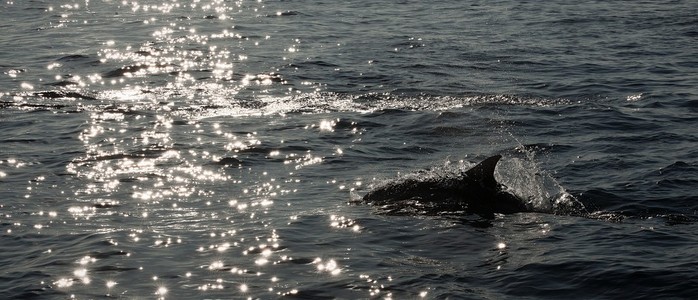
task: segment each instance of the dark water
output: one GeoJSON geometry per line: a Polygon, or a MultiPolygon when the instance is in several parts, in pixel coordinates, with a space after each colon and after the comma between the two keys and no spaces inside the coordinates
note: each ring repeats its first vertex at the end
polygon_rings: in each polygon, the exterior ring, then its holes
{"type": "Polygon", "coordinates": [[[609,298],[693,298],[698,291],[697,253],[698,119],[698,5],[692,1],[392,1],[234,1],[198,0],[94,1],[3,1],[0,5],[0,242],[0,299],[168,298],[173,299],[327,299],[390,298],[394,299],[609,298]],[[493,154],[504,154],[496,178],[544,213],[504,214],[489,222],[470,215],[385,215],[372,206],[352,204],[374,185],[398,176],[438,176],[461,170],[493,154]]]}

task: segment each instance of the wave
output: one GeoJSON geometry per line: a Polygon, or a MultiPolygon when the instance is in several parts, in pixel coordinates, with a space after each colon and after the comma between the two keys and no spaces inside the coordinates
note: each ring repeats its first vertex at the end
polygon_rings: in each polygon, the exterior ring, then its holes
{"type": "MultiPolygon", "coordinates": [[[[0,102],[0,108],[9,108],[13,107],[51,109],[65,109],[73,111],[78,107],[82,110],[97,112],[106,110],[118,103],[137,110],[152,111],[161,109],[164,104],[173,103],[171,111],[175,115],[194,118],[204,118],[222,116],[250,116],[299,113],[357,112],[362,113],[397,110],[402,111],[442,111],[473,106],[554,106],[575,104],[569,99],[553,99],[500,94],[476,94],[457,96],[441,96],[425,94],[410,95],[389,93],[371,93],[357,94],[322,92],[314,92],[289,95],[238,95],[238,90],[219,87],[216,91],[213,86],[200,89],[175,90],[163,88],[153,90],[144,88],[124,90],[88,91],[77,89],[63,90],[65,89],[15,94],[12,100],[0,102]],[[93,103],[73,103],[69,101],[59,104],[53,101],[47,104],[46,100],[97,100],[93,103]]],[[[252,82],[267,81],[274,84],[282,84],[286,81],[279,74],[272,73],[246,76],[242,79],[252,82]]],[[[121,76],[127,72],[134,72],[135,68],[122,68],[114,71],[121,76]]]]}

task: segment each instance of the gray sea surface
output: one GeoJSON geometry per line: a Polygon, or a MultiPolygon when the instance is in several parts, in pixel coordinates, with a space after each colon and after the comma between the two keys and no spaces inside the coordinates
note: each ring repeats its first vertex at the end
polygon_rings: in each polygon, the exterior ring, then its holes
{"type": "Polygon", "coordinates": [[[6,0],[0,8],[0,299],[561,299],[694,298],[698,291],[698,130],[698,6],[695,1],[393,1],[55,0],[6,0]],[[456,174],[495,154],[503,155],[494,177],[536,211],[498,215],[491,220],[460,212],[392,214],[357,200],[374,187],[403,178],[426,179],[456,174]]]}

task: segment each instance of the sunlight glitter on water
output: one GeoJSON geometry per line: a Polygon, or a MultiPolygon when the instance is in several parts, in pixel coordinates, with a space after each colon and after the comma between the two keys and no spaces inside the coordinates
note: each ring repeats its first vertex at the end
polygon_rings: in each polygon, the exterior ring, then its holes
{"type": "MultiPolygon", "coordinates": [[[[149,30],[154,40],[139,45],[116,39],[102,42],[103,48],[97,53],[100,64],[114,66],[113,70],[100,73],[76,74],[69,78],[59,77],[66,73],[61,70],[67,68],[61,61],[48,63],[48,70],[56,71],[56,80],[76,88],[100,88],[106,85],[116,86],[123,85],[121,89],[106,90],[99,92],[105,98],[126,101],[150,100],[154,104],[168,100],[161,97],[156,99],[153,95],[178,98],[188,98],[192,100],[196,90],[214,97],[197,98],[201,100],[225,103],[243,87],[253,82],[262,85],[269,85],[284,81],[276,74],[267,74],[237,75],[236,65],[248,59],[248,55],[244,49],[249,45],[259,46],[259,40],[269,40],[269,34],[256,39],[242,35],[234,28],[233,15],[243,13],[244,9],[256,10],[255,6],[242,8],[242,3],[218,3],[199,6],[195,4],[189,5],[172,4],[153,5],[125,2],[114,8],[118,11],[123,10],[128,15],[143,14],[141,30],[149,30]],[[212,12],[205,18],[215,20],[213,28],[201,28],[191,23],[191,13],[198,14],[199,9],[204,12],[212,12]],[[206,74],[210,82],[201,82],[201,74],[206,74]],[[159,79],[154,82],[148,77],[159,79]],[[166,86],[157,86],[162,82],[166,86]]],[[[85,16],[65,14],[67,21],[79,21],[85,16]],[[73,16],[78,19],[70,20],[73,16]]],[[[297,50],[297,44],[287,49],[297,50]]],[[[34,88],[26,83],[26,88],[30,90],[34,88]]]]}
{"type": "Polygon", "coordinates": [[[312,262],[317,265],[316,266],[317,270],[322,273],[325,272],[330,274],[331,275],[335,276],[340,274],[341,273],[341,269],[337,262],[333,259],[330,259],[324,262],[322,258],[317,258],[312,262]]]}
{"type": "Polygon", "coordinates": [[[83,284],[89,284],[91,281],[89,277],[88,276],[87,277],[88,273],[87,269],[83,268],[79,268],[74,270],[73,275],[82,281],[83,284]]]}
{"type": "Polygon", "coordinates": [[[318,126],[320,130],[320,131],[333,132],[335,127],[338,120],[322,120],[318,126]]]}
{"type": "Polygon", "coordinates": [[[162,286],[159,286],[155,292],[155,294],[159,296],[159,298],[164,299],[164,296],[168,293],[168,289],[166,287],[162,286]]]}
{"type": "Polygon", "coordinates": [[[53,283],[59,288],[66,288],[71,287],[74,283],[73,279],[71,278],[61,278],[53,283]]]}
{"type": "Polygon", "coordinates": [[[342,216],[332,215],[330,217],[330,225],[331,227],[340,229],[347,228],[354,232],[360,232],[361,230],[361,226],[357,225],[355,220],[342,216]]]}
{"type": "Polygon", "coordinates": [[[108,289],[110,289],[117,285],[117,282],[116,282],[112,280],[107,280],[105,284],[108,289]]]}

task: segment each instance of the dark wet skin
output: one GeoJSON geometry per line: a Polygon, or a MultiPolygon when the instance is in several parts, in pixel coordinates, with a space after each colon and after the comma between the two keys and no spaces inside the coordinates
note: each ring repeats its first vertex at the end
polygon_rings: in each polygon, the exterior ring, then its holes
{"type": "Polygon", "coordinates": [[[497,163],[501,158],[500,154],[489,158],[469,170],[462,173],[457,177],[433,178],[421,180],[417,179],[407,179],[390,183],[376,188],[365,195],[363,201],[374,205],[383,206],[390,210],[396,211],[408,207],[417,209],[426,214],[438,214],[444,212],[463,212],[467,214],[476,214],[489,219],[494,218],[495,213],[507,214],[519,212],[529,211],[523,200],[504,190],[502,185],[497,182],[493,174],[497,163]]]}

